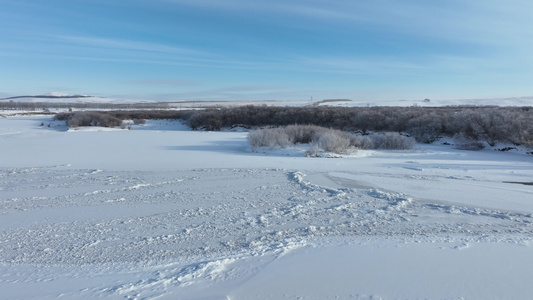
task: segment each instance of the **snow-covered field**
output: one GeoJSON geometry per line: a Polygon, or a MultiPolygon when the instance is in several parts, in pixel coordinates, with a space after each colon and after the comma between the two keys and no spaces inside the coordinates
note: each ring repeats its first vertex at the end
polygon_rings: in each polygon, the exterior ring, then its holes
{"type": "Polygon", "coordinates": [[[71,130],[45,116],[11,116],[0,119],[0,289],[3,299],[408,299],[527,299],[533,297],[533,156],[522,152],[462,151],[443,144],[419,145],[412,151],[362,151],[343,158],[308,158],[296,150],[251,152],[246,143],[246,132],[213,132],[189,131],[177,121],[150,121],[131,130],[114,130],[98,128],[71,130]]]}
{"type": "MultiPolygon", "coordinates": [[[[170,108],[177,109],[183,109],[213,107],[227,107],[247,105],[288,106],[329,106],[350,107],[373,106],[399,106],[403,107],[416,106],[426,107],[451,106],[462,106],[466,105],[473,106],[533,106],[533,96],[525,96],[523,97],[493,98],[465,99],[406,99],[400,100],[396,99],[388,100],[346,99],[312,100],[313,99],[301,100],[268,100],[246,101],[196,101],[176,99],[167,103],[170,108]]],[[[98,104],[166,103],[147,100],[140,100],[100,97],[96,96],[79,96],[60,93],[50,93],[50,94],[34,96],[16,96],[13,98],[8,98],[0,99],[0,101],[30,102],[48,103],[47,108],[54,109],[54,103],[64,104],[69,103],[76,104],[94,104],[94,109],[102,110],[98,104]]],[[[2,113],[9,113],[8,110],[2,113]]]]}

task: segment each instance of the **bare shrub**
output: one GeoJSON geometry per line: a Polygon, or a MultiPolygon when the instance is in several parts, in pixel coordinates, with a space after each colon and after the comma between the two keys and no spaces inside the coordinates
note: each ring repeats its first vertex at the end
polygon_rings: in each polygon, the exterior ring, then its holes
{"type": "Polygon", "coordinates": [[[372,139],[368,136],[362,135],[350,134],[349,137],[350,141],[350,145],[358,149],[373,149],[374,147],[374,143],[372,139]]]}
{"type": "Polygon", "coordinates": [[[67,125],[70,127],[92,126],[111,127],[116,127],[122,125],[122,120],[107,114],[97,112],[83,111],[78,112],[74,112],[66,121],[67,125]]]}
{"type": "Polygon", "coordinates": [[[317,134],[311,143],[311,146],[322,150],[327,152],[331,152],[339,154],[346,153],[350,147],[350,140],[347,134],[341,131],[333,130],[329,130],[317,134]]]}
{"type": "Polygon", "coordinates": [[[279,147],[283,148],[287,147],[292,144],[289,139],[289,137],[283,129],[279,128],[268,128],[266,129],[260,129],[249,132],[247,138],[251,148],[254,149],[260,147],[267,147],[272,148],[279,147]]]}
{"type": "Polygon", "coordinates": [[[310,144],[310,149],[305,152],[305,156],[308,157],[318,157],[319,155],[322,151],[319,146],[318,144],[310,144]]]}
{"type": "Polygon", "coordinates": [[[351,118],[352,126],[356,129],[361,131],[366,134],[369,130],[373,130],[377,127],[382,126],[382,120],[384,120],[384,116],[377,110],[364,109],[359,111],[355,112],[355,115],[351,118]]]}
{"type": "Polygon", "coordinates": [[[350,146],[350,139],[348,134],[338,130],[329,129],[317,126],[307,125],[291,125],[281,128],[269,128],[254,130],[249,133],[247,138],[251,148],[266,147],[272,148],[279,147],[284,148],[296,144],[312,144],[312,146],[323,151],[339,153],[345,153],[350,146]]]}
{"type": "Polygon", "coordinates": [[[458,112],[451,120],[454,122],[448,126],[454,131],[454,134],[462,134],[463,137],[473,140],[485,140],[489,145],[494,146],[498,143],[507,141],[513,135],[512,124],[516,122],[514,116],[499,108],[479,108],[477,109],[468,109],[458,112]]]}
{"type": "Polygon", "coordinates": [[[289,125],[284,128],[284,130],[288,135],[291,142],[297,144],[297,143],[306,144],[311,142],[315,139],[316,135],[320,134],[329,130],[329,129],[323,127],[312,125],[289,125]]]}
{"type": "Polygon", "coordinates": [[[73,114],[69,113],[58,113],[56,114],[55,114],[53,119],[59,121],[65,121],[73,114]]]}
{"type": "Polygon", "coordinates": [[[282,128],[272,128],[260,129],[252,131],[248,134],[248,141],[252,149],[260,147],[268,147],[272,148],[279,147],[283,148],[298,143],[310,143],[311,149],[308,154],[315,155],[319,152],[331,152],[339,154],[347,153],[350,148],[357,149],[412,149],[415,143],[415,139],[395,133],[378,133],[368,136],[364,136],[352,134],[338,130],[325,128],[316,126],[303,126],[293,125],[282,128]]]}
{"type": "Polygon", "coordinates": [[[484,146],[482,142],[478,140],[472,138],[468,136],[463,133],[459,133],[455,135],[454,135],[453,139],[454,141],[454,145],[456,149],[478,151],[484,148],[484,146]]]}
{"type": "Polygon", "coordinates": [[[374,148],[375,149],[400,150],[407,150],[412,149],[415,144],[415,140],[413,138],[405,136],[395,132],[385,132],[383,133],[379,133],[373,134],[369,137],[373,140],[374,148]]]}
{"type": "MultiPolygon", "coordinates": [[[[193,110],[129,110],[92,112],[113,117],[122,120],[147,119],[181,119],[193,129],[218,130],[238,124],[247,128],[287,126],[298,126],[286,129],[291,143],[309,143],[317,132],[330,129],[370,132],[407,132],[419,142],[430,143],[440,136],[453,136],[460,133],[473,140],[485,141],[491,145],[499,143],[511,143],[517,145],[530,145],[533,138],[533,109],[529,107],[488,107],[466,106],[431,107],[286,107],[272,106],[247,106],[193,110]],[[307,124],[314,127],[303,129],[297,124],[307,124]]],[[[118,120],[106,120],[107,116],[88,117],[71,112],[56,114],[55,119],[68,121],[70,126],[119,126],[118,120]]],[[[10,108],[31,109],[42,108],[44,104],[26,103],[8,103],[0,102],[0,107],[7,104],[10,108]]],[[[357,147],[357,142],[351,140],[351,144],[357,147]]],[[[366,149],[368,143],[359,146],[366,149]]],[[[122,106],[110,106],[117,109],[122,106]]]]}
{"type": "Polygon", "coordinates": [[[432,143],[437,140],[442,132],[442,122],[437,115],[429,113],[431,114],[424,115],[411,119],[407,122],[405,131],[411,135],[417,141],[423,143],[432,143]]]}
{"type": "Polygon", "coordinates": [[[133,121],[134,124],[137,125],[142,125],[146,123],[146,119],[144,119],[134,118],[133,121]]]}

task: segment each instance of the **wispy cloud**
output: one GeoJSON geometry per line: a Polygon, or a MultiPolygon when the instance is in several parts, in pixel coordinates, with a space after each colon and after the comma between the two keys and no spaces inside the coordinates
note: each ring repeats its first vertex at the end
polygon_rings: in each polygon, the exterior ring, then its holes
{"type": "Polygon", "coordinates": [[[149,99],[154,99],[167,101],[174,100],[259,100],[270,100],[281,99],[286,100],[307,99],[313,94],[309,91],[301,90],[294,87],[276,86],[257,86],[252,85],[248,86],[230,86],[213,89],[208,89],[189,91],[170,93],[156,93],[143,95],[142,98],[149,99]]]}
{"type": "Polygon", "coordinates": [[[195,81],[186,80],[170,79],[143,79],[141,80],[135,80],[125,81],[124,83],[131,85],[135,85],[156,86],[167,86],[188,87],[192,87],[200,85],[200,83],[195,81]]]}
{"type": "Polygon", "coordinates": [[[425,68],[423,64],[395,59],[391,57],[374,57],[370,58],[344,57],[322,56],[308,56],[304,57],[298,57],[295,61],[300,67],[305,68],[310,71],[321,72],[333,72],[346,73],[363,74],[390,73],[419,71],[425,68]]]}
{"type": "Polygon", "coordinates": [[[296,26],[302,26],[302,18],[305,18],[305,26],[314,27],[340,23],[348,24],[352,29],[359,30],[365,26],[371,26],[373,30],[383,30],[393,34],[403,34],[425,38],[474,43],[484,43],[492,45],[501,45],[499,38],[516,41],[526,37],[533,38],[533,32],[528,24],[533,10],[533,2],[526,0],[511,0],[503,2],[499,0],[476,1],[462,0],[427,1],[421,0],[385,0],[363,1],[341,0],[333,2],[324,0],[296,0],[292,1],[280,0],[265,1],[261,0],[158,0],[175,4],[199,7],[204,9],[221,10],[237,14],[241,13],[250,14],[283,23],[291,23],[296,26]]]}
{"type": "Polygon", "coordinates": [[[153,43],[119,39],[113,39],[96,37],[78,36],[71,36],[60,35],[53,37],[59,41],[66,43],[77,45],[81,45],[96,48],[137,51],[182,54],[190,54],[198,55],[205,54],[205,52],[183,47],[170,46],[166,44],[153,43]]]}
{"type": "Polygon", "coordinates": [[[281,86],[261,85],[248,85],[244,86],[232,86],[220,88],[212,90],[214,92],[229,92],[233,93],[254,92],[259,92],[274,91],[285,90],[292,87],[290,86],[281,86]]]}

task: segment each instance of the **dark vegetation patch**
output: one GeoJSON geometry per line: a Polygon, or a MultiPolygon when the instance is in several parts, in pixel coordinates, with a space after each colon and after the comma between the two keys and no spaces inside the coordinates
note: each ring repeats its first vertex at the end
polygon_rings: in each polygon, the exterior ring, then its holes
{"type": "Polygon", "coordinates": [[[519,184],[531,186],[533,186],[533,182],[515,182],[505,181],[504,183],[519,184]]]}
{"type": "MultiPolygon", "coordinates": [[[[455,137],[458,145],[467,149],[481,149],[484,143],[493,146],[499,143],[504,143],[533,147],[533,110],[529,107],[470,107],[466,106],[434,107],[287,107],[273,106],[251,106],[198,110],[129,110],[99,111],[98,113],[122,120],[147,119],[180,119],[193,129],[215,131],[236,126],[240,126],[251,129],[255,128],[282,127],[290,125],[312,125],[352,132],[360,132],[363,136],[375,132],[391,132],[404,133],[423,143],[432,143],[442,136],[455,137]]],[[[90,112],[57,113],[56,120],[67,120],[80,113],[90,112]]]]}
{"type": "MultiPolygon", "coordinates": [[[[65,118],[66,124],[70,127],[77,128],[75,127],[90,126],[113,127],[122,126],[122,120],[112,115],[104,113],[89,111],[85,112],[76,112],[68,116],[68,118],[65,118]]],[[[61,120],[61,119],[56,116],[56,120],[61,120]]]]}
{"type": "Polygon", "coordinates": [[[505,147],[497,149],[499,151],[504,152],[512,150],[516,150],[518,148],[514,147],[505,147]]]}
{"type": "Polygon", "coordinates": [[[142,110],[126,111],[121,110],[117,111],[80,111],[60,113],[56,114],[54,118],[56,120],[65,121],[69,127],[92,126],[113,127],[122,126],[122,120],[133,120],[134,124],[145,124],[147,119],[187,119],[187,115],[190,111],[158,110],[142,110]]]}

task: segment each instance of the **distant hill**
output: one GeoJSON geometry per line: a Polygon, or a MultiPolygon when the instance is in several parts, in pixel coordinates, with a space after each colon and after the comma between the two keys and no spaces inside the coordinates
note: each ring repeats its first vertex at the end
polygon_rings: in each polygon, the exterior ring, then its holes
{"type": "Polygon", "coordinates": [[[93,96],[85,95],[24,95],[22,96],[16,96],[4,98],[1,98],[0,100],[10,100],[27,98],[48,99],[63,99],[84,98],[93,98],[93,96]]]}

